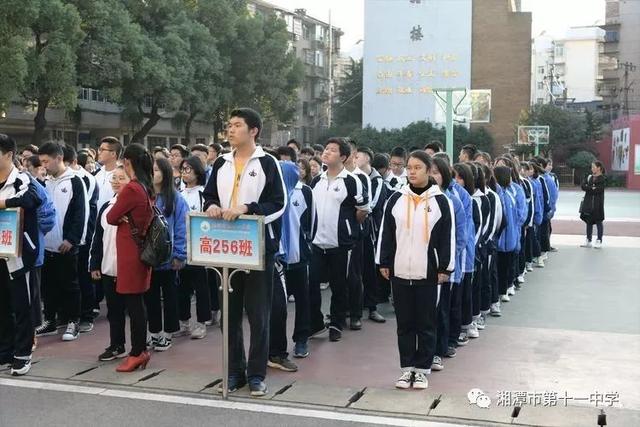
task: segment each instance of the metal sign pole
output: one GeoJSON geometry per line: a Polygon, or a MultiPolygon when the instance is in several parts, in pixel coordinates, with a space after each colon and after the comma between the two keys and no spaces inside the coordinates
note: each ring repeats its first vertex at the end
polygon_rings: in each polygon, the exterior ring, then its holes
{"type": "Polygon", "coordinates": [[[228,267],[223,267],[222,280],[222,323],[223,343],[222,347],[223,357],[223,372],[222,381],[223,391],[222,395],[224,400],[228,400],[229,362],[229,327],[228,323],[229,313],[229,304],[230,280],[228,267]]]}

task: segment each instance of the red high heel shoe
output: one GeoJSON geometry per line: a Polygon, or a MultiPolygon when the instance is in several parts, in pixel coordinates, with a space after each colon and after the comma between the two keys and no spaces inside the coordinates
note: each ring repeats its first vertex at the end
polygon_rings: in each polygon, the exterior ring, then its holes
{"type": "Polygon", "coordinates": [[[145,351],[138,356],[128,356],[116,369],[117,372],[132,372],[139,368],[143,370],[145,369],[150,359],[150,353],[145,351]]]}

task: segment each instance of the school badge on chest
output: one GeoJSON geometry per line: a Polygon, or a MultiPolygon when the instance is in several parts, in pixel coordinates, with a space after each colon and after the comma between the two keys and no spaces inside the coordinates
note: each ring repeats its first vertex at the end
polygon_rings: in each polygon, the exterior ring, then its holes
{"type": "Polygon", "coordinates": [[[258,176],[257,175],[256,171],[255,170],[251,170],[253,171],[249,172],[249,176],[254,177],[258,176]]]}

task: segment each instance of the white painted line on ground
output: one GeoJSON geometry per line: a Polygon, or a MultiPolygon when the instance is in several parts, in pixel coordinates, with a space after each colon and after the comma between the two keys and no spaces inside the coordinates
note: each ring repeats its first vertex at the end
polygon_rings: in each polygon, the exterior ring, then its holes
{"type": "MultiPolygon", "coordinates": [[[[631,249],[640,248],[640,237],[612,236],[607,236],[605,227],[605,234],[603,238],[604,245],[602,250],[606,250],[607,247],[614,248],[627,248],[631,249]]],[[[584,235],[575,235],[553,234],[551,235],[552,245],[563,246],[569,246],[578,247],[585,242],[586,238],[584,235]]]]}
{"type": "MultiPolygon", "coordinates": [[[[605,224],[608,222],[613,222],[638,223],[640,222],[640,218],[627,218],[623,217],[615,218],[609,218],[607,217],[604,222],[605,224]]],[[[553,220],[570,221],[578,221],[582,222],[579,216],[554,216],[553,220]]]]}
{"type": "Polygon", "coordinates": [[[0,385],[40,390],[85,394],[168,403],[184,405],[236,410],[300,417],[377,425],[383,425],[405,427],[438,427],[461,426],[465,425],[389,417],[376,416],[352,413],[335,412],[324,410],[309,409],[244,402],[226,401],[215,399],[196,398],[165,394],[159,394],[120,390],[112,390],[102,387],[81,386],[44,382],[22,379],[8,379],[0,378],[0,385]]]}

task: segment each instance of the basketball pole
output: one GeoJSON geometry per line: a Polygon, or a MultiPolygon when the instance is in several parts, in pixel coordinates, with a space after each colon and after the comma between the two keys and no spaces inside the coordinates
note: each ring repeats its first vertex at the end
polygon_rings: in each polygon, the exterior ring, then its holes
{"type": "Polygon", "coordinates": [[[446,96],[445,101],[446,104],[445,109],[445,120],[446,142],[445,146],[446,148],[446,152],[449,157],[452,164],[455,163],[453,155],[454,144],[453,135],[453,112],[454,108],[453,103],[453,91],[466,91],[466,88],[438,88],[433,90],[434,93],[441,92],[446,92],[446,96]]]}

